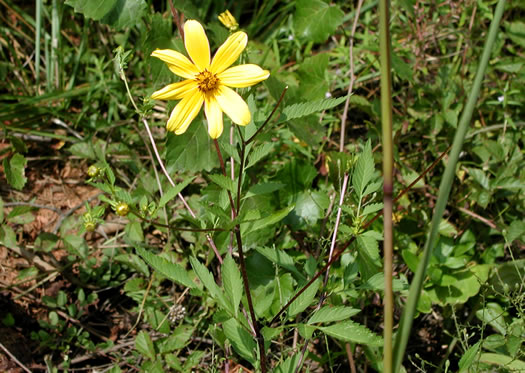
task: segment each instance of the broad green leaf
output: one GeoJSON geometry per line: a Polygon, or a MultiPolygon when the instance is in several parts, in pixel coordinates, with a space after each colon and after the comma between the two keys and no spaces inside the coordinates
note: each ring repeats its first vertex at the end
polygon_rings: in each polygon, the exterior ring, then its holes
{"type": "Polygon", "coordinates": [[[476,311],[477,318],[485,323],[491,325],[495,329],[501,334],[505,336],[507,333],[507,326],[505,322],[504,317],[505,312],[501,306],[497,303],[493,302],[488,302],[483,308],[476,311]]]}
{"type": "Polygon", "coordinates": [[[169,279],[177,283],[190,288],[194,288],[196,285],[190,278],[187,271],[183,267],[176,263],[171,262],[140,247],[136,247],[137,252],[151,267],[165,276],[169,279]]]}
{"type": "Polygon", "coordinates": [[[146,332],[142,331],[140,331],[137,335],[136,339],[135,340],[135,346],[138,351],[145,356],[152,360],[156,359],[155,358],[155,350],[153,344],[153,343],[150,337],[146,332]]]}
{"type": "Polygon", "coordinates": [[[277,122],[280,123],[293,119],[302,117],[318,112],[332,108],[339,105],[346,100],[347,96],[337,98],[333,99],[325,99],[314,101],[295,104],[288,106],[284,108],[281,116],[277,122]]]}
{"type": "Polygon", "coordinates": [[[295,28],[299,36],[308,40],[318,43],[325,41],[330,35],[334,34],[335,31],[343,21],[344,14],[338,6],[328,4],[320,0],[298,0],[296,4],[296,12],[294,17],[295,23],[295,28]]]}
{"type": "Polygon", "coordinates": [[[333,306],[335,307],[328,306],[324,306],[324,307],[315,312],[312,316],[308,321],[308,324],[323,323],[333,322],[347,319],[359,313],[362,310],[353,308],[341,306],[333,306]]]}
{"type": "Polygon", "coordinates": [[[211,174],[207,176],[216,184],[222,188],[227,190],[231,192],[231,193],[235,193],[236,187],[234,181],[229,177],[225,176],[221,174],[211,174]]]}
{"type": "Polygon", "coordinates": [[[481,344],[482,341],[479,341],[468,349],[463,355],[460,360],[458,364],[459,368],[459,373],[461,373],[467,371],[471,366],[474,362],[478,354],[481,344]]]}
{"type": "Polygon", "coordinates": [[[141,224],[139,221],[130,221],[125,227],[126,238],[133,242],[139,242],[139,243],[144,241],[144,236],[141,224]]]}
{"type": "Polygon", "coordinates": [[[249,155],[248,159],[248,163],[245,169],[247,169],[254,165],[264,157],[269,154],[272,150],[274,145],[272,144],[274,143],[265,143],[263,144],[258,146],[254,148],[252,152],[249,155]]]}
{"type": "Polygon", "coordinates": [[[371,180],[373,176],[374,170],[374,163],[371,148],[371,144],[369,140],[365,146],[358,159],[355,166],[352,178],[352,185],[353,185],[359,200],[363,197],[363,193],[366,187],[371,180]]]}
{"type": "Polygon", "coordinates": [[[274,368],[273,373],[293,373],[295,372],[298,365],[301,357],[301,353],[297,353],[291,356],[290,356],[283,362],[274,368]]]}
{"type": "Polygon", "coordinates": [[[227,297],[230,301],[232,306],[232,310],[235,316],[237,316],[240,302],[242,297],[243,285],[240,272],[236,264],[231,255],[227,255],[222,265],[222,280],[224,289],[227,297]]]}
{"type": "Polygon", "coordinates": [[[505,355],[493,353],[482,353],[480,357],[480,362],[501,366],[513,372],[525,372],[525,362],[505,355]]]}
{"type": "Polygon", "coordinates": [[[211,296],[223,307],[227,309],[227,304],[222,293],[222,291],[216,283],[214,278],[210,271],[197,259],[192,256],[190,258],[190,262],[194,271],[202,283],[210,293],[211,296]]]}
{"type": "Polygon", "coordinates": [[[171,187],[167,190],[165,192],[161,198],[159,202],[159,206],[157,207],[161,208],[164,207],[167,203],[178,195],[194,178],[195,177],[189,177],[191,178],[187,178],[173,187],[171,187]]]}
{"type": "Polygon", "coordinates": [[[27,161],[24,156],[18,153],[15,153],[8,162],[8,158],[4,158],[3,163],[4,170],[5,176],[9,184],[14,188],[20,191],[24,186],[27,180],[25,176],[25,168],[27,161]]]}
{"type": "Polygon", "coordinates": [[[298,276],[303,280],[306,280],[302,274],[298,271],[294,264],[293,258],[288,255],[286,251],[273,248],[263,247],[257,247],[256,250],[261,254],[274,263],[292,272],[298,276]]]}
{"type": "Polygon", "coordinates": [[[201,120],[194,120],[185,133],[181,135],[176,135],[168,133],[166,160],[168,171],[177,170],[177,172],[184,171],[198,172],[203,171],[209,171],[219,165],[216,151],[212,141],[209,136],[206,129],[201,120]]]}
{"type": "Polygon", "coordinates": [[[256,221],[252,225],[249,230],[252,232],[263,228],[269,225],[275,224],[283,219],[296,207],[292,205],[278,211],[270,215],[256,221]]]}
{"type": "Polygon", "coordinates": [[[227,321],[223,323],[223,329],[226,336],[232,345],[235,350],[245,359],[255,365],[256,360],[255,355],[257,348],[254,338],[244,329],[240,325],[236,320],[232,318],[227,321]]]}
{"type": "Polygon", "coordinates": [[[109,25],[119,30],[127,27],[131,27],[137,24],[147,11],[147,3],[143,0],[66,0],[66,4],[74,7],[75,11],[81,13],[87,18],[93,19],[109,25]]]}
{"type": "Polygon", "coordinates": [[[288,315],[290,318],[298,314],[303,311],[310,306],[314,299],[319,288],[321,281],[318,279],[312,283],[294,302],[290,304],[288,311],[288,315]]]}
{"type": "Polygon", "coordinates": [[[326,327],[317,327],[324,333],[344,342],[351,342],[368,345],[376,347],[382,346],[383,343],[382,338],[378,336],[364,326],[349,320],[326,327]]]}

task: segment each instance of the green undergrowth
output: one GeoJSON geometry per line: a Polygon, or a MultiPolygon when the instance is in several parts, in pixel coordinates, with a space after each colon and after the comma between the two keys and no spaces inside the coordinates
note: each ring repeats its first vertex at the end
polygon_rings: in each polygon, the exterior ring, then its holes
{"type": "MultiPolygon", "coordinates": [[[[51,371],[89,367],[112,372],[137,370],[146,372],[262,370],[261,345],[265,347],[267,371],[277,372],[383,371],[383,218],[370,222],[383,209],[377,1],[363,3],[354,36],[352,30],[357,4],[340,1],[173,1],[178,16],[172,14],[169,1],[36,0],[33,4],[9,0],[0,2],[2,21],[0,28],[0,121],[1,129],[0,242],[7,275],[1,280],[2,328],[25,336],[20,341],[35,349],[33,355],[17,356],[21,364],[51,371]],[[149,55],[156,49],[173,49],[186,54],[177,26],[182,17],[203,23],[213,53],[230,34],[216,17],[228,8],[250,38],[241,63],[256,63],[272,74],[260,85],[237,90],[251,108],[252,120],[246,127],[235,127],[225,115],[225,131],[217,141],[225,164],[225,176],[202,112],[180,137],[166,131],[165,124],[177,101],[151,101],[151,93],[179,79],[160,61],[149,55]],[[86,187],[75,194],[81,203],[57,208],[39,185],[50,177],[62,188],[86,187]],[[328,264],[333,236],[335,250],[346,249],[329,268],[329,275],[309,281],[328,264]],[[161,170],[143,121],[147,122],[173,185],[161,170]],[[73,184],[58,180],[65,168],[80,170],[73,184]],[[344,150],[339,150],[344,105],[348,105],[344,150]],[[52,224],[38,224],[42,209],[56,213],[52,224]],[[356,79],[350,96],[347,91],[352,73],[356,79]],[[345,191],[338,219],[340,192],[345,191]],[[230,199],[237,208],[233,218],[230,199]]],[[[525,6],[518,1],[508,1],[455,174],[455,179],[429,263],[402,369],[409,372],[524,372],[525,221],[524,190],[525,6]]],[[[447,157],[433,164],[452,143],[477,67],[496,1],[424,2],[405,0],[391,3],[392,82],[395,198],[420,175],[427,171],[394,205],[394,334],[425,242],[447,157]]],[[[16,355],[16,344],[1,343],[16,355]]]]}

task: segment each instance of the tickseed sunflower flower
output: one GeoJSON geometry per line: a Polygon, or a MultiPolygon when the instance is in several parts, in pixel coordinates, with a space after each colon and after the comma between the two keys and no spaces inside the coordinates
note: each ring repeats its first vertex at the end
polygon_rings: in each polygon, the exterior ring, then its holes
{"type": "Polygon", "coordinates": [[[202,25],[194,20],[189,20],[184,24],[185,46],[191,60],[175,50],[155,50],[151,55],[165,62],[173,73],[186,80],[171,84],[153,93],[151,97],[155,99],[166,100],[180,100],[172,112],[167,123],[167,129],[178,135],[185,132],[204,104],[204,110],[208,125],[208,132],[211,138],[216,139],[223,133],[223,112],[237,125],[247,125],[252,118],[247,103],[232,88],[241,88],[254,85],[268,78],[270,73],[255,64],[247,64],[230,67],[237,59],[247,45],[247,34],[241,31],[233,34],[220,46],[212,60],[210,56],[210,49],[208,40],[202,25]]]}

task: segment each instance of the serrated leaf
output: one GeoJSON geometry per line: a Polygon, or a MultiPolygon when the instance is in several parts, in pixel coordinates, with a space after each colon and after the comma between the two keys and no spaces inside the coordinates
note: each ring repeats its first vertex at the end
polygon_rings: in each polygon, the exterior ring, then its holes
{"type": "Polygon", "coordinates": [[[294,302],[290,304],[288,311],[288,317],[292,317],[298,314],[303,311],[310,306],[314,299],[321,283],[319,279],[318,279],[310,285],[294,302]]]}
{"type": "Polygon", "coordinates": [[[151,267],[165,276],[169,279],[175,282],[187,287],[192,288],[196,287],[195,283],[191,280],[187,271],[183,267],[176,263],[171,262],[159,256],[149,252],[144,249],[140,247],[136,247],[137,252],[151,267]]]}
{"type": "Polygon", "coordinates": [[[340,104],[346,100],[347,96],[343,96],[343,97],[318,100],[314,101],[295,104],[288,106],[284,108],[281,116],[278,121],[278,123],[286,122],[286,121],[302,117],[318,112],[332,108],[340,104]]]}
{"type": "Polygon", "coordinates": [[[334,5],[330,5],[320,0],[298,0],[296,4],[296,12],[294,17],[296,30],[299,36],[308,40],[319,43],[325,41],[328,37],[334,33],[337,28],[343,21],[344,14],[338,6],[334,5]]]}
{"type": "Polygon", "coordinates": [[[246,167],[246,169],[247,169],[254,165],[273,150],[273,146],[275,146],[271,143],[265,143],[263,144],[258,146],[254,148],[254,149],[249,155],[249,161],[246,167]]]}
{"type": "Polygon", "coordinates": [[[374,213],[383,209],[383,203],[372,203],[365,206],[361,214],[361,216],[365,216],[374,213]]]}
{"type": "Polygon", "coordinates": [[[87,18],[93,19],[109,25],[119,30],[126,27],[132,27],[138,23],[147,10],[147,3],[143,0],[66,0],[66,4],[74,7],[75,12],[81,13],[87,18]]]}
{"type": "Polygon", "coordinates": [[[245,359],[251,363],[255,365],[256,359],[254,354],[257,348],[254,338],[244,329],[240,325],[236,320],[232,318],[227,321],[223,323],[223,329],[226,336],[232,345],[235,350],[245,359]]]}
{"type": "Polygon", "coordinates": [[[235,262],[232,258],[231,255],[227,255],[222,265],[222,280],[224,289],[227,297],[230,301],[232,306],[232,311],[237,318],[239,306],[242,297],[243,287],[241,276],[240,272],[235,262]]]}
{"type": "Polygon", "coordinates": [[[195,273],[202,283],[210,293],[210,294],[223,308],[228,309],[227,304],[220,288],[216,283],[214,278],[210,271],[197,259],[193,257],[190,257],[190,262],[195,273]]]}
{"type": "Polygon", "coordinates": [[[20,191],[24,186],[27,180],[25,176],[25,168],[27,161],[24,156],[16,152],[9,161],[4,157],[3,164],[5,176],[9,184],[14,188],[20,191]]]}
{"type": "Polygon", "coordinates": [[[199,120],[195,120],[184,134],[176,135],[169,133],[166,148],[167,148],[166,161],[168,170],[187,171],[193,172],[208,171],[219,165],[216,151],[213,142],[199,120]]]}
{"type": "Polygon", "coordinates": [[[308,320],[308,324],[333,322],[347,319],[359,313],[362,310],[353,308],[341,306],[337,306],[333,307],[329,306],[325,306],[313,314],[312,317],[308,320]]]}
{"type": "Polygon", "coordinates": [[[378,347],[383,344],[382,338],[378,336],[364,326],[349,320],[344,322],[339,323],[326,327],[316,327],[326,334],[345,342],[351,342],[378,347]]]}
{"type": "Polygon", "coordinates": [[[352,185],[353,185],[359,200],[363,198],[363,192],[365,188],[371,180],[374,172],[374,162],[373,160],[370,141],[367,142],[361,154],[360,154],[355,166],[352,178],[352,185]]]}
{"type": "Polygon", "coordinates": [[[136,339],[135,340],[135,348],[142,354],[152,360],[156,359],[155,358],[155,350],[153,344],[153,343],[150,337],[146,332],[142,331],[140,331],[137,335],[136,339]]]}
{"type": "Polygon", "coordinates": [[[305,280],[305,278],[297,269],[294,264],[293,258],[288,255],[284,250],[279,250],[274,248],[262,247],[257,247],[256,250],[261,254],[274,263],[292,272],[298,276],[303,280],[305,280]]]}
{"type": "Polygon", "coordinates": [[[256,220],[250,228],[250,232],[252,232],[263,228],[269,225],[275,224],[283,219],[296,207],[292,205],[278,211],[270,215],[258,220],[256,220]]]}
{"type": "Polygon", "coordinates": [[[195,177],[189,177],[191,178],[187,178],[173,187],[171,187],[164,193],[159,202],[159,208],[161,208],[165,206],[168,202],[174,198],[190,183],[191,183],[194,178],[195,177]]]}
{"type": "Polygon", "coordinates": [[[211,179],[212,183],[213,182],[222,188],[227,190],[231,192],[231,193],[235,193],[236,187],[234,181],[230,178],[221,174],[211,174],[207,176],[211,179]]]}

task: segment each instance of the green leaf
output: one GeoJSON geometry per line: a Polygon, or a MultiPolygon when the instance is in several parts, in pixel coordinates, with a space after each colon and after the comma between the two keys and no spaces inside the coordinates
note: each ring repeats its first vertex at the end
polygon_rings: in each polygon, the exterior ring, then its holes
{"type": "Polygon", "coordinates": [[[17,244],[16,235],[13,229],[9,226],[5,224],[4,224],[0,226],[0,244],[1,244],[9,248],[13,248],[17,247],[17,244]]]}
{"type": "Polygon", "coordinates": [[[295,104],[288,106],[284,108],[281,116],[278,121],[278,123],[286,122],[286,121],[302,117],[318,112],[332,108],[340,104],[346,100],[347,96],[342,96],[344,97],[325,99],[295,104]]]}
{"type": "Polygon", "coordinates": [[[351,342],[368,345],[376,347],[382,346],[383,342],[381,337],[378,336],[364,326],[349,320],[344,322],[343,322],[326,327],[316,327],[326,334],[344,342],[351,342]]]}
{"type": "Polygon", "coordinates": [[[66,0],[66,4],[74,7],[75,12],[82,13],[86,18],[90,18],[112,26],[118,30],[136,25],[145,14],[147,10],[147,3],[143,0],[66,0]]]}
{"type": "Polygon", "coordinates": [[[9,161],[4,157],[3,164],[4,170],[6,178],[9,184],[14,188],[20,191],[24,186],[27,180],[25,176],[25,168],[27,161],[24,156],[16,152],[9,161]]]}
{"type": "Polygon", "coordinates": [[[317,280],[312,283],[294,302],[290,304],[288,311],[288,315],[290,318],[298,314],[303,311],[310,306],[314,299],[321,282],[318,278],[317,280]]]}
{"type": "Polygon", "coordinates": [[[505,322],[504,317],[505,312],[501,306],[497,303],[493,302],[489,302],[481,309],[476,312],[476,317],[485,323],[491,325],[495,329],[501,334],[505,336],[507,333],[507,326],[505,322]]]}
{"type": "Polygon", "coordinates": [[[318,43],[325,41],[330,35],[334,34],[335,30],[342,24],[344,14],[338,6],[328,4],[320,0],[298,0],[296,4],[296,12],[294,17],[295,23],[295,28],[299,36],[308,40],[318,43]]]}
{"type": "Polygon", "coordinates": [[[254,353],[257,348],[254,338],[244,329],[240,325],[236,320],[232,318],[227,321],[223,323],[223,329],[226,336],[232,345],[235,350],[245,359],[251,363],[255,365],[256,359],[254,353]]]}
{"type": "Polygon", "coordinates": [[[312,317],[308,320],[308,324],[323,323],[333,322],[347,319],[359,313],[362,310],[353,308],[341,306],[335,306],[333,307],[329,306],[325,306],[313,314],[312,317]]]}
{"type": "Polygon", "coordinates": [[[361,214],[361,216],[365,216],[374,213],[383,209],[383,203],[371,203],[367,205],[366,205],[363,210],[361,214]]]}
{"type": "Polygon", "coordinates": [[[274,248],[262,247],[256,247],[257,251],[271,261],[295,274],[303,280],[306,280],[304,276],[298,271],[294,264],[293,258],[288,255],[284,250],[279,250],[274,248]]]}
{"type": "Polygon", "coordinates": [[[241,300],[243,289],[243,285],[240,272],[235,262],[232,258],[231,255],[227,255],[222,265],[222,280],[225,292],[227,297],[230,301],[232,306],[232,311],[237,318],[239,306],[241,300]]]}
{"type": "Polygon", "coordinates": [[[500,354],[492,353],[482,353],[480,357],[480,362],[501,366],[513,372],[525,372],[525,362],[511,357],[500,354]]]}
{"type": "Polygon", "coordinates": [[[194,178],[195,177],[185,178],[184,180],[173,187],[171,187],[164,193],[159,202],[159,206],[157,207],[161,208],[164,207],[167,203],[177,196],[189,183],[191,183],[194,178]]]}
{"type": "Polygon", "coordinates": [[[263,144],[258,146],[254,148],[254,149],[249,155],[249,160],[247,166],[244,168],[247,169],[254,165],[273,150],[273,143],[265,143],[263,144]]]}
{"type": "Polygon", "coordinates": [[[192,288],[196,287],[195,283],[191,280],[187,271],[183,267],[176,263],[171,262],[140,247],[136,247],[137,252],[151,267],[165,276],[169,279],[175,282],[187,287],[192,288]]]}
{"type": "Polygon", "coordinates": [[[261,229],[269,225],[275,224],[285,218],[294,208],[293,205],[282,209],[272,214],[261,219],[255,221],[248,231],[252,232],[261,229]]]}
{"type": "Polygon", "coordinates": [[[137,336],[135,340],[135,348],[142,354],[152,360],[156,359],[155,358],[155,350],[153,344],[153,343],[150,337],[146,332],[142,331],[140,331],[137,336]]]}
{"type": "Polygon", "coordinates": [[[218,301],[222,307],[227,309],[228,307],[221,290],[214,280],[213,276],[209,270],[197,259],[193,257],[190,257],[190,262],[194,271],[202,283],[210,293],[211,297],[218,301]]]}
{"type": "Polygon", "coordinates": [[[195,120],[183,135],[176,135],[168,133],[166,161],[168,170],[177,170],[177,172],[186,171],[194,172],[209,171],[219,165],[216,151],[212,141],[200,120],[195,120]]]}
{"type": "Polygon", "coordinates": [[[225,176],[221,174],[211,174],[207,176],[216,184],[220,186],[220,187],[229,191],[234,194],[236,190],[236,187],[234,181],[229,177],[225,176]]]}
{"type": "Polygon", "coordinates": [[[255,185],[250,188],[243,199],[244,199],[258,195],[266,194],[271,193],[277,190],[281,189],[286,186],[285,184],[272,182],[269,182],[265,183],[260,183],[255,185]]]}
{"type": "Polygon", "coordinates": [[[463,372],[468,371],[469,367],[473,364],[478,354],[481,344],[482,341],[479,341],[468,349],[463,355],[460,360],[458,364],[459,368],[459,373],[463,372]]]}
{"type": "Polygon", "coordinates": [[[365,146],[356,163],[352,178],[352,184],[357,194],[359,201],[363,196],[363,192],[365,188],[372,179],[374,171],[374,163],[371,148],[371,144],[368,140],[365,146]]]}

